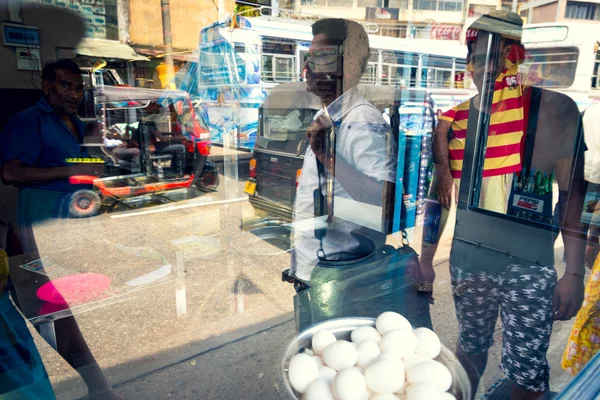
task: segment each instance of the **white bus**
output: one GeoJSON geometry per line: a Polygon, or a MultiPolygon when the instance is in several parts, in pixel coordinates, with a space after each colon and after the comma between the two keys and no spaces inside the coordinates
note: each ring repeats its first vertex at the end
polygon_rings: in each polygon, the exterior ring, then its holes
{"type": "MultiPolygon", "coordinates": [[[[470,80],[466,78],[466,47],[457,41],[447,41],[420,39],[403,39],[374,35],[369,35],[371,53],[367,69],[360,83],[375,85],[426,89],[431,94],[438,107],[444,110],[471,96],[470,80]]],[[[312,38],[311,24],[315,21],[294,20],[264,16],[248,18],[254,31],[261,37],[261,78],[264,88],[268,90],[280,83],[297,81],[301,79],[304,65],[312,38]]]]}
{"type": "Polygon", "coordinates": [[[534,85],[561,92],[570,96],[578,105],[582,112],[592,103],[600,103],[600,54],[599,50],[600,30],[593,25],[582,23],[570,23],[557,22],[553,23],[525,25],[522,40],[526,50],[528,62],[526,62],[528,80],[534,85]]]}

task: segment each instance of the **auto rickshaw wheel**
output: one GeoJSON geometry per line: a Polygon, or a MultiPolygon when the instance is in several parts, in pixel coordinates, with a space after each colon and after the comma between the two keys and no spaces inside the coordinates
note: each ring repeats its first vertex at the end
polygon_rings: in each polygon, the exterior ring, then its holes
{"type": "Polygon", "coordinates": [[[84,218],[94,216],[98,211],[101,205],[101,200],[99,195],[95,192],[91,190],[81,190],[76,192],[72,195],[70,204],[69,205],[69,216],[76,218],[84,218]]]}
{"type": "Polygon", "coordinates": [[[219,176],[217,171],[208,171],[201,176],[196,182],[196,186],[199,190],[206,191],[217,191],[219,184],[219,176]]]}

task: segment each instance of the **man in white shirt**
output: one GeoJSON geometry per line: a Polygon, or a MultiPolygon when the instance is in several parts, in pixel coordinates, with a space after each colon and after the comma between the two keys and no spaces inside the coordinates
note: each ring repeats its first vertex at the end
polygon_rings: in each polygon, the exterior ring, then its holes
{"type": "Polygon", "coordinates": [[[356,87],[367,66],[369,51],[368,37],[361,25],[355,22],[339,19],[325,19],[312,24],[313,39],[305,66],[308,90],[322,99],[325,109],[318,113],[308,133],[310,145],[305,153],[302,171],[298,184],[294,209],[295,231],[291,273],[302,281],[309,282],[315,266],[324,261],[349,261],[361,259],[386,242],[381,224],[364,222],[368,220],[381,222],[385,181],[395,182],[395,160],[391,146],[388,150],[390,127],[379,110],[363,98],[356,87]],[[319,206],[325,203],[327,174],[332,172],[328,169],[324,141],[332,126],[335,130],[334,196],[336,200],[334,209],[336,218],[326,223],[324,217],[315,222],[315,217],[328,214],[326,210],[319,206]],[[347,218],[348,209],[356,213],[355,217],[347,218]],[[309,224],[298,224],[307,220],[309,224]],[[340,217],[344,207],[344,217],[340,217]]]}

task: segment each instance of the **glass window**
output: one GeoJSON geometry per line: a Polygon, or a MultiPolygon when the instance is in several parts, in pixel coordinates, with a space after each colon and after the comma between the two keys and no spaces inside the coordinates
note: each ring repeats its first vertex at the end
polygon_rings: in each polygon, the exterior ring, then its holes
{"type": "Polygon", "coordinates": [[[437,6],[437,0],[414,0],[414,8],[418,10],[436,10],[437,6]]]}
{"type": "Polygon", "coordinates": [[[274,81],[273,65],[273,61],[274,57],[275,56],[269,55],[262,54],[262,63],[261,76],[263,80],[268,81],[274,81]]]}
{"type": "Polygon", "coordinates": [[[597,11],[597,5],[593,3],[587,3],[572,1],[568,1],[565,10],[565,18],[575,19],[592,20],[598,20],[599,18],[597,11]]]}
{"type": "Polygon", "coordinates": [[[358,0],[358,7],[383,7],[382,3],[384,2],[381,0],[358,0]]]}
{"type": "MultiPolygon", "coordinates": [[[[29,30],[26,43],[4,43],[0,50],[17,58],[4,57],[0,86],[0,186],[0,398],[120,400],[175,399],[227,400],[232,399],[412,399],[429,392],[429,399],[507,398],[513,390],[524,398],[588,399],[600,394],[600,358],[590,359],[600,348],[600,112],[598,101],[600,56],[593,48],[596,25],[590,18],[593,0],[565,1],[568,22],[524,25],[525,53],[507,39],[491,43],[492,60],[486,72],[487,33],[481,32],[474,43],[447,40],[456,27],[451,22],[467,18],[467,25],[495,7],[493,1],[464,3],[458,0],[316,0],[264,1],[237,1],[80,0],[12,0],[0,7],[4,42],[24,40],[20,33],[29,30]],[[389,9],[378,21],[364,19],[370,7],[389,9]],[[31,71],[39,51],[46,69],[31,71]],[[312,25],[320,23],[324,33],[313,38],[312,25]],[[33,44],[36,28],[42,33],[41,43],[33,44]],[[583,381],[584,392],[568,392],[583,381]]],[[[495,16],[484,25],[509,34],[495,16]]]]}
{"type": "Polygon", "coordinates": [[[577,48],[561,47],[546,49],[529,49],[526,53],[526,61],[522,67],[527,76],[528,80],[537,86],[544,87],[552,87],[563,88],[571,86],[574,80],[577,67],[577,62],[579,54],[577,48]]]}
{"type": "Polygon", "coordinates": [[[274,57],[275,63],[274,68],[275,66],[275,80],[280,81],[287,82],[292,81],[294,75],[295,61],[295,57],[274,57]]]}

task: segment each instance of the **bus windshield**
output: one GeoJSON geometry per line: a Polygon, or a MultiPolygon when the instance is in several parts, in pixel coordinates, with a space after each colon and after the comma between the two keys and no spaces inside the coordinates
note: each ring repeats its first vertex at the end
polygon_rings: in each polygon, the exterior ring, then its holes
{"type": "Polygon", "coordinates": [[[529,82],[534,85],[539,87],[558,88],[565,88],[570,87],[573,83],[576,75],[577,63],[579,52],[576,47],[550,47],[552,48],[534,49],[528,49],[526,57],[527,61],[524,65],[529,82]]]}

